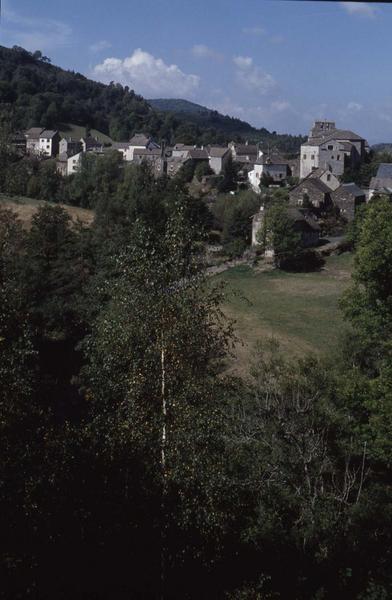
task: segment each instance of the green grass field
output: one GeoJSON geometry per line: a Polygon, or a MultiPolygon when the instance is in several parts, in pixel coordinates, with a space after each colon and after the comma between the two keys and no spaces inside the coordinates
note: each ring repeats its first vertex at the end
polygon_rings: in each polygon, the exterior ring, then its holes
{"type": "Polygon", "coordinates": [[[353,255],[346,253],[339,256],[328,257],[323,271],[311,273],[288,273],[277,270],[259,273],[248,267],[236,267],[216,276],[215,280],[222,280],[227,283],[225,313],[236,321],[235,330],[241,342],[236,346],[237,368],[244,369],[249,360],[251,352],[257,341],[273,337],[279,341],[282,351],[288,354],[300,356],[308,353],[321,355],[333,352],[347,326],[344,322],[338,305],[340,296],[350,283],[353,255]]]}

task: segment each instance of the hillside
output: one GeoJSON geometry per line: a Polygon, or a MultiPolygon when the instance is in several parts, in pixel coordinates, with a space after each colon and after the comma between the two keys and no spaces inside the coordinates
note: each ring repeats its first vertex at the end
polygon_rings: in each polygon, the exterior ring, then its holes
{"type": "Polygon", "coordinates": [[[251,142],[258,142],[263,141],[287,153],[295,153],[299,151],[300,145],[304,142],[306,138],[301,136],[295,136],[284,134],[271,133],[265,128],[257,129],[241,119],[222,114],[217,111],[195,103],[182,99],[151,99],[147,101],[156,110],[170,115],[176,119],[185,119],[190,123],[199,127],[208,127],[212,130],[224,133],[225,141],[229,141],[233,138],[238,139],[246,139],[251,142]]]}
{"type": "Polygon", "coordinates": [[[179,142],[197,144],[217,143],[225,144],[232,139],[256,141],[265,140],[286,152],[298,151],[302,137],[271,134],[265,129],[256,129],[241,120],[222,115],[186,101],[161,101],[153,108],[145,99],[128,88],[118,84],[106,85],[89,79],[79,73],[65,70],[53,65],[39,51],[31,53],[19,47],[9,48],[0,46],[0,119],[14,130],[37,126],[66,130],[68,124],[101,132],[116,141],[127,140],[136,132],[147,131],[159,140],[164,139],[169,143],[179,142]]]}
{"type": "MultiPolygon", "coordinates": [[[[37,211],[40,206],[47,204],[54,204],[43,201],[25,197],[17,196],[9,196],[5,194],[0,194],[0,208],[4,208],[9,209],[16,213],[24,228],[29,229],[31,225],[31,219],[37,211]]],[[[55,204],[61,206],[69,214],[73,221],[80,221],[85,225],[91,225],[95,216],[93,211],[86,209],[58,203],[55,204]]]]}

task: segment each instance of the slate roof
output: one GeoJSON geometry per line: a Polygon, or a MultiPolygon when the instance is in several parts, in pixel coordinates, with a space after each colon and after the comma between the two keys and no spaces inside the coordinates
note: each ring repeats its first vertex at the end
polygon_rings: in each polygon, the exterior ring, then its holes
{"type": "Polygon", "coordinates": [[[237,156],[240,155],[249,155],[253,154],[257,155],[258,151],[258,149],[256,145],[250,144],[237,144],[239,145],[235,145],[235,151],[237,156]]]}
{"type": "Polygon", "coordinates": [[[365,195],[365,192],[361,189],[354,183],[345,183],[335,190],[336,192],[340,190],[349,192],[349,193],[355,197],[360,197],[365,195]]]}
{"type": "Polygon", "coordinates": [[[317,231],[320,230],[320,226],[310,214],[302,211],[299,209],[294,207],[290,207],[287,209],[287,213],[290,218],[296,222],[305,222],[313,229],[317,231]]]}
{"type": "Polygon", "coordinates": [[[210,147],[209,152],[210,157],[215,158],[221,158],[226,155],[229,151],[229,148],[225,147],[226,148],[218,147],[210,147]]]}
{"type": "Polygon", "coordinates": [[[379,179],[392,179],[392,163],[381,163],[378,168],[377,175],[375,176],[379,179]]]}
{"type": "Polygon", "coordinates": [[[315,188],[323,193],[328,193],[328,195],[331,191],[329,187],[322,181],[316,177],[311,177],[311,174],[304,179],[296,186],[292,189],[290,193],[295,190],[302,187],[311,186],[315,188]]]}
{"type": "Polygon", "coordinates": [[[34,127],[29,129],[25,132],[26,137],[29,138],[38,139],[43,131],[44,131],[44,128],[38,128],[34,127]]]}
{"type": "Polygon", "coordinates": [[[43,130],[40,135],[40,138],[51,139],[57,135],[58,133],[58,131],[52,130],[43,130]]]}
{"type": "Polygon", "coordinates": [[[194,148],[187,153],[190,158],[198,160],[199,159],[208,159],[208,154],[207,150],[198,148],[194,148]]]}
{"type": "Polygon", "coordinates": [[[308,141],[303,144],[305,146],[318,146],[329,141],[335,140],[338,141],[366,141],[362,137],[355,133],[349,130],[335,129],[328,135],[323,137],[313,138],[309,138],[308,141]]]}
{"type": "Polygon", "coordinates": [[[135,134],[131,139],[130,138],[129,145],[134,146],[146,146],[149,142],[151,140],[151,136],[141,133],[137,133],[139,134],[135,134]]]}
{"type": "Polygon", "coordinates": [[[138,155],[145,156],[147,155],[152,156],[150,155],[157,156],[161,156],[161,149],[159,148],[151,148],[153,149],[145,148],[140,148],[136,149],[135,149],[133,154],[134,156],[138,155]]]}
{"type": "Polygon", "coordinates": [[[129,148],[130,144],[129,142],[113,142],[112,144],[112,148],[118,150],[126,150],[129,148]]]}

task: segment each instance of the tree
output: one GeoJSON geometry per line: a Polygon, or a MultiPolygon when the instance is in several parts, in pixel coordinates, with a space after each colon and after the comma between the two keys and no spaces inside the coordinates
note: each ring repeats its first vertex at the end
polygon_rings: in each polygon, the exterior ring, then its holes
{"type": "Polygon", "coordinates": [[[218,184],[218,191],[221,193],[225,193],[231,191],[237,190],[237,176],[238,170],[234,162],[230,153],[228,158],[225,163],[223,167],[223,174],[221,179],[218,184]]]}
{"type": "MultiPolygon", "coordinates": [[[[91,334],[83,344],[87,363],[83,377],[85,389],[91,408],[91,434],[106,457],[118,456],[136,466],[128,474],[128,484],[137,489],[151,507],[149,522],[144,524],[143,535],[160,553],[149,553],[155,589],[163,586],[170,589],[173,563],[190,565],[189,560],[195,561],[199,544],[208,539],[219,526],[221,515],[211,508],[215,501],[211,478],[218,463],[219,432],[222,415],[218,409],[224,382],[216,377],[227,346],[228,330],[220,328],[222,317],[219,307],[220,293],[205,283],[197,250],[198,233],[187,219],[187,206],[180,197],[161,234],[137,218],[132,231],[129,246],[121,258],[121,275],[116,282],[110,282],[110,299],[105,310],[98,316],[91,334]]],[[[140,553],[142,548],[132,547],[132,554],[140,553]]]]}
{"type": "Polygon", "coordinates": [[[209,162],[201,161],[197,165],[195,169],[194,176],[198,179],[196,180],[201,181],[203,177],[207,176],[212,175],[214,174],[208,163],[209,162]]]}
{"type": "Polygon", "coordinates": [[[301,248],[301,238],[294,228],[294,222],[287,212],[287,207],[280,205],[274,205],[265,212],[261,229],[258,234],[258,240],[264,250],[273,250],[275,264],[280,267],[289,259],[293,258],[297,255],[301,248]]]}

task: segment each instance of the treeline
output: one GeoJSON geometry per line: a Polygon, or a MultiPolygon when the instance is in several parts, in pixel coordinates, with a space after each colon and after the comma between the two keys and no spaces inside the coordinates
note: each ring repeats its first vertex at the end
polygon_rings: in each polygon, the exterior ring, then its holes
{"type": "Polygon", "coordinates": [[[29,231],[23,230],[12,212],[0,211],[0,456],[1,598],[115,599],[127,598],[286,599],[387,598],[391,596],[391,485],[392,379],[391,356],[392,312],[392,205],[384,200],[373,202],[361,215],[353,236],[356,252],[353,282],[341,305],[352,328],[339,353],[325,362],[311,357],[299,361],[285,359],[273,343],[263,342],[243,380],[227,372],[235,338],[221,308],[225,290],[205,279],[203,261],[204,222],[180,182],[154,181],[142,167],[129,172],[126,197],[102,196],[94,225],[88,228],[72,223],[59,206],[42,206],[34,217],[29,231]]]}
{"type": "Polygon", "coordinates": [[[136,132],[144,131],[149,133],[159,140],[164,140],[168,143],[180,142],[200,145],[212,143],[225,144],[232,140],[240,141],[246,138],[273,142],[280,150],[288,152],[298,151],[302,141],[302,137],[282,136],[270,134],[266,129],[257,130],[238,120],[216,114],[205,120],[200,118],[196,123],[191,115],[157,112],[139,95],[132,90],[119,84],[105,85],[88,79],[79,73],[64,70],[50,64],[48,57],[43,57],[41,52],[31,53],[19,47],[10,48],[0,47],[0,117],[5,118],[11,124],[13,131],[39,126],[47,128],[63,129],[70,123],[97,129],[118,141],[128,140],[136,132]]]}

